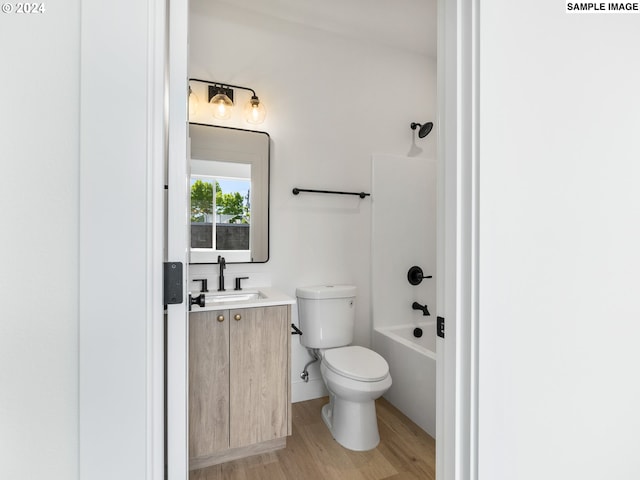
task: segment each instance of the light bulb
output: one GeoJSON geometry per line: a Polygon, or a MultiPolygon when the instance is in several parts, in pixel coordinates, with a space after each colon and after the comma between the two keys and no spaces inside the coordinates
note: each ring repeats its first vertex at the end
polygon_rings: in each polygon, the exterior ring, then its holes
{"type": "Polygon", "coordinates": [[[189,86],[188,107],[189,117],[190,117],[194,116],[197,112],[199,103],[199,100],[195,93],[192,90],[189,86]]]}
{"type": "Polygon", "coordinates": [[[217,93],[212,99],[211,97],[210,103],[212,107],[212,113],[215,118],[222,119],[230,119],[233,103],[227,95],[223,93],[217,93]]]}
{"type": "Polygon", "coordinates": [[[260,102],[257,96],[253,95],[250,99],[245,106],[244,111],[245,118],[248,123],[253,124],[262,124],[266,116],[266,110],[263,103],[260,102]]]}

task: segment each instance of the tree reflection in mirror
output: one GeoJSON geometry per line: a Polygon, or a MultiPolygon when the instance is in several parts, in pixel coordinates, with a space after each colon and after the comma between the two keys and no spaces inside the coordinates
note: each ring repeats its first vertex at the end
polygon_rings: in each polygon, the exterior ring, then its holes
{"type": "Polygon", "coordinates": [[[249,251],[249,237],[251,212],[250,203],[250,165],[243,165],[249,173],[246,178],[215,177],[196,175],[191,175],[191,248],[221,250],[242,250],[249,251]]]}

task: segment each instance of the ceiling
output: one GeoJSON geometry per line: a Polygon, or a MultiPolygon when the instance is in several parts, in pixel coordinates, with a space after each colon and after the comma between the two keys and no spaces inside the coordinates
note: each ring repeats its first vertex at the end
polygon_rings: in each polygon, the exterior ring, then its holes
{"type": "Polygon", "coordinates": [[[224,3],[294,23],[301,24],[365,41],[401,49],[436,58],[437,20],[437,0],[217,0],[224,3]]]}

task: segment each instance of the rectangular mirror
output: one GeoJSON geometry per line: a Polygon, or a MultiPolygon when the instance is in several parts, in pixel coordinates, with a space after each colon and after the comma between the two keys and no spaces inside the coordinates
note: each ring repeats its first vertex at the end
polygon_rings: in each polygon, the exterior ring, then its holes
{"type": "Polygon", "coordinates": [[[190,145],[190,185],[191,199],[190,203],[191,237],[190,263],[216,263],[219,254],[229,263],[268,262],[269,252],[269,182],[270,138],[267,133],[226,127],[189,123],[190,145]]]}

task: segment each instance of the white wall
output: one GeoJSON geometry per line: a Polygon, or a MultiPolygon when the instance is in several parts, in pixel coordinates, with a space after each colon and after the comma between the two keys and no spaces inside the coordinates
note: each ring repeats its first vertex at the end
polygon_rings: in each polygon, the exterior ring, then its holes
{"type": "MultiPolygon", "coordinates": [[[[190,34],[190,76],[254,88],[267,107],[267,119],[258,129],[268,131],[272,139],[270,261],[262,265],[228,267],[227,273],[231,278],[241,271],[261,279],[268,278],[274,286],[294,297],[296,286],[326,283],[352,283],[358,287],[356,342],[363,345],[370,344],[371,316],[370,305],[371,199],[303,194],[296,197],[291,194],[292,187],[361,191],[371,191],[371,154],[376,151],[406,156],[412,145],[411,122],[433,121],[435,117],[435,60],[425,56],[360,41],[236,8],[224,2],[194,1],[191,5],[190,34]]],[[[294,338],[292,370],[295,383],[309,356],[294,338]]],[[[294,383],[294,400],[317,396],[313,380],[310,385],[294,383]]],[[[435,155],[435,136],[416,141],[426,157],[435,155]]],[[[215,123],[200,110],[191,121],[215,123]]],[[[214,285],[217,268],[209,267],[210,284],[214,285]]],[[[230,121],[227,125],[248,128],[242,121],[230,121]]],[[[310,378],[318,383],[319,373],[314,366],[310,378]]],[[[202,267],[196,267],[198,277],[202,275],[202,267]]],[[[297,311],[294,307],[294,319],[297,323],[297,311]]]]}
{"type": "Polygon", "coordinates": [[[0,279],[0,442],[0,479],[42,478],[66,480],[77,478],[78,442],[77,400],[78,270],[78,222],[79,2],[75,0],[60,0],[42,14],[0,14],[0,62],[2,66],[0,96],[0,162],[2,169],[0,176],[0,253],[3,273],[0,279]]]}
{"type": "Polygon", "coordinates": [[[640,385],[638,373],[640,362],[640,304],[637,299],[640,264],[640,96],[637,89],[640,84],[640,17],[636,15],[577,15],[564,13],[565,3],[548,0],[530,3],[495,0],[481,3],[480,70],[480,210],[479,479],[484,480],[519,479],[640,479],[639,441],[640,421],[640,385]]]}
{"type": "Polygon", "coordinates": [[[160,479],[163,468],[162,447],[163,411],[151,398],[155,392],[162,399],[162,382],[153,377],[152,355],[162,363],[162,335],[162,302],[159,296],[162,231],[156,209],[162,207],[162,144],[163,94],[161,86],[164,76],[164,2],[126,3],[82,2],[67,0],[44,5],[46,11],[36,14],[4,13],[13,3],[4,4],[0,20],[2,80],[0,91],[0,156],[3,168],[0,177],[0,214],[3,269],[0,294],[3,309],[0,324],[0,478],[99,479],[141,479],[152,473],[160,479]]]}
{"type": "Polygon", "coordinates": [[[80,477],[84,479],[139,479],[161,475],[163,469],[162,446],[163,417],[162,406],[153,402],[162,395],[162,347],[163,316],[161,295],[163,174],[164,168],[163,142],[164,6],[165,2],[153,0],[146,2],[105,2],[85,0],[82,5],[80,180],[79,357],[79,403],[80,477]]]}

